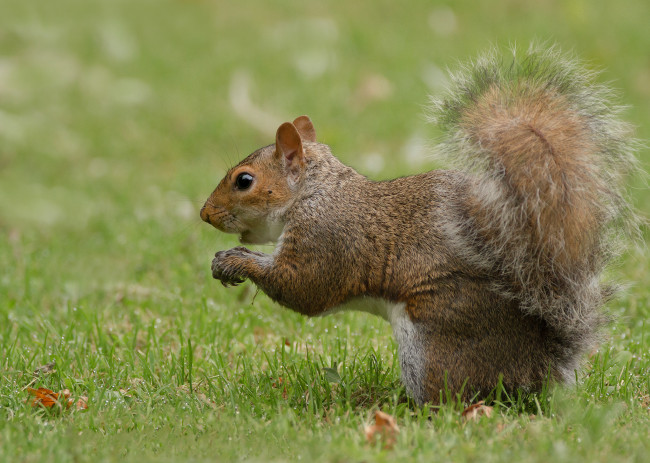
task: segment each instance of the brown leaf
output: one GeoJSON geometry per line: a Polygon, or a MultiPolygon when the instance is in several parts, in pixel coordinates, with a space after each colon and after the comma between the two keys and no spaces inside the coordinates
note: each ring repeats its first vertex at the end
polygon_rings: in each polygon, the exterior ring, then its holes
{"type": "Polygon", "coordinates": [[[88,398],[85,396],[81,396],[77,402],[76,405],[76,410],[88,409],[88,398]]]}
{"type": "Polygon", "coordinates": [[[283,391],[282,394],[283,399],[286,400],[288,396],[287,391],[287,385],[286,385],[283,377],[278,377],[278,379],[275,383],[274,381],[271,386],[274,388],[278,388],[282,386],[283,391]]]}
{"type": "Polygon", "coordinates": [[[53,406],[58,403],[59,399],[63,399],[61,403],[69,407],[71,404],[69,399],[70,395],[70,391],[66,389],[59,393],[56,393],[49,389],[45,388],[34,389],[28,386],[27,391],[35,397],[32,402],[32,408],[40,405],[50,409],[53,406]]]}
{"type": "Polygon", "coordinates": [[[379,436],[383,444],[383,448],[387,449],[391,449],[396,442],[399,431],[395,418],[379,410],[375,412],[375,424],[366,426],[365,431],[365,435],[368,443],[373,446],[379,436]]]}
{"type": "Polygon", "coordinates": [[[475,404],[473,404],[466,408],[462,413],[462,417],[467,421],[471,420],[475,421],[479,420],[481,416],[485,416],[488,418],[492,415],[493,407],[488,406],[484,405],[484,401],[480,401],[475,404]]]}
{"type": "Polygon", "coordinates": [[[34,376],[37,376],[51,374],[57,371],[55,369],[56,364],[54,360],[53,362],[38,367],[33,371],[34,376]]]}
{"type": "MultiPolygon", "coordinates": [[[[35,397],[31,403],[32,407],[42,406],[46,408],[51,408],[55,405],[61,407],[65,405],[66,408],[70,408],[74,404],[74,400],[70,398],[72,393],[67,389],[62,390],[60,393],[56,393],[49,389],[45,388],[34,389],[28,386],[27,391],[35,397]]],[[[83,409],[87,408],[87,397],[81,397],[77,402],[76,406],[77,410],[83,409]]]]}
{"type": "Polygon", "coordinates": [[[34,407],[41,405],[47,408],[51,407],[58,401],[59,394],[55,393],[47,388],[42,388],[34,389],[28,386],[27,390],[31,395],[35,396],[31,404],[33,408],[34,407]]]}

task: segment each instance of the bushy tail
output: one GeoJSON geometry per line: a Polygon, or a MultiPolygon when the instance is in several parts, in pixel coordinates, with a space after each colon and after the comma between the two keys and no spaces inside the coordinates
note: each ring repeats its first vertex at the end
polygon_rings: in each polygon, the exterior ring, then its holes
{"type": "Polygon", "coordinates": [[[615,248],[616,238],[633,217],[620,187],[623,174],[634,165],[633,150],[635,143],[630,137],[630,127],[617,118],[620,108],[612,104],[611,90],[594,82],[595,74],[585,70],[574,60],[563,55],[553,47],[544,50],[532,47],[526,53],[513,52],[511,58],[504,58],[494,51],[463,68],[452,77],[451,89],[446,96],[433,102],[433,119],[447,131],[441,150],[449,158],[480,172],[472,188],[470,204],[458,223],[459,241],[467,258],[484,268],[499,271],[502,276],[501,289],[520,299],[523,309],[544,319],[579,350],[588,348],[598,327],[604,318],[598,309],[612,293],[611,287],[600,286],[600,274],[615,248]]]}

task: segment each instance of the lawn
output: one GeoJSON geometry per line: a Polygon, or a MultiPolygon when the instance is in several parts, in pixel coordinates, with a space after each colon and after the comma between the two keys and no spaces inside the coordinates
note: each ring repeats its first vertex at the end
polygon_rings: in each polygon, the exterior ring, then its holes
{"type": "MultiPolygon", "coordinates": [[[[440,134],[423,117],[429,96],[444,89],[447,69],[495,44],[526,46],[532,40],[552,42],[576,53],[602,72],[599,79],[616,87],[641,140],[650,140],[650,2],[640,0],[457,2],[322,1],[316,2],[133,0],[0,0],[0,269],[0,461],[139,461],[392,461],[643,462],[650,451],[650,254],[643,241],[632,247],[607,274],[630,285],[607,309],[616,317],[599,349],[590,354],[573,387],[555,387],[539,395],[501,397],[491,417],[468,423],[461,418],[462,404],[418,407],[409,401],[400,383],[396,348],[387,322],[356,312],[309,320],[278,306],[249,284],[227,290],[210,277],[213,252],[237,245],[236,237],[217,232],[198,218],[201,206],[227,168],[258,147],[272,142],[276,126],[301,114],[310,114],[319,136],[344,161],[376,180],[436,168],[425,148],[440,134]],[[396,417],[400,431],[391,450],[367,443],[363,429],[379,409],[396,417]],[[72,398],[87,397],[87,410],[33,407],[27,386],[70,391],[72,398]]],[[[630,178],[630,195],[641,217],[650,217],[650,195],[644,177],[630,178]]],[[[638,153],[641,168],[650,169],[650,151],[644,146],[638,153]]]]}

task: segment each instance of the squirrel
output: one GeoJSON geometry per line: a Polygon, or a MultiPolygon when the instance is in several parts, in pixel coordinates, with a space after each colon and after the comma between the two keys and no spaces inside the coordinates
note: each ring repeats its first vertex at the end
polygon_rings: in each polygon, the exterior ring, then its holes
{"type": "Polygon", "coordinates": [[[438,152],[459,163],[461,170],[437,170],[387,181],[372,181],[339,161],[327,145],[317,142],[313,122],[305,115],[278,126],[275,143],[259,149],[229,170],[200,210],[201,219],[223,232],[239,234],[242,244],[278,242],[271,255],[240,246],[215,253],[211,273],[227,287],[249,280],[280,305],[310,317],[347,309],[363,310],[383,317],[392,324],[405,391],[419,404],[442,401],[449,392],[465,400],[488,396],[500,382],[505,390],[539,391],[547,381],[574,382],[583,354],[596,347],[609,317],[601,308],[615,293],[616,285],[601,282],[601,275],[610,258],[619,252],[620,232],[635,221],[621,184],[625,173],[634,165],[634,143],[629,125],[618,118],[620,107],[613,103],[609,87],[596,83],[595,74],[553,47],[544,49],[533,47],[522,53],[513,51],[509,59],[493,49],[455,73],[446,94],[431,103],[432,118],[444,131],[438,152]]]}

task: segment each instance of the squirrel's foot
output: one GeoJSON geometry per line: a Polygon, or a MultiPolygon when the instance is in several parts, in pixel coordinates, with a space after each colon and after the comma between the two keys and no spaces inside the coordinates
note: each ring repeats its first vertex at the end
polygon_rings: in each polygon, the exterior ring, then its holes
{"type": "Polygon", "coordinates": [[[232,286],[236,286],[246,280],[247,276],[244,267],[251,251],[244,247],[236,247],[231,249],[217,252],[211,266],[213,278],[220,280],[225,287],[232,286]]]}

